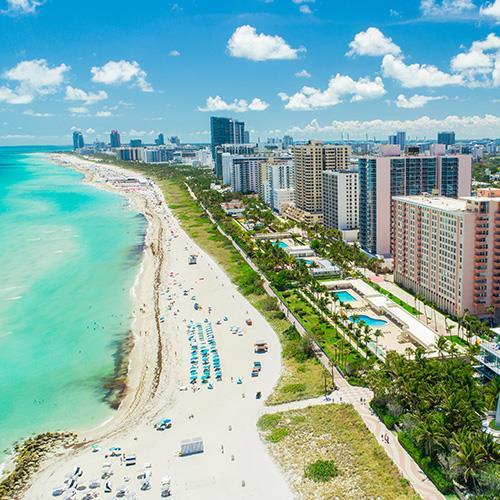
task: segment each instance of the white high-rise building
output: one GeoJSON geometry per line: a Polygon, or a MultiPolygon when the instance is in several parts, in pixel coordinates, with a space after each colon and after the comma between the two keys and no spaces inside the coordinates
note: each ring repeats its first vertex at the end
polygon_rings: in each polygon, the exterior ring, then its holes
{"type": "Polygon", "coordinates": [[[343,233],[343,238],[348,241],[356,241],[358,236],[359,216],[359,178],[357,168],[350,171],[337,171],[325,170],[323,173],[323,223],[326,228],[331,229],[337,229],[343,233]]]}
{"type": "Polygon", "coordinates": [[[225,161],[227,170],[230,166],[231,177],[230,182],[231,188],[233,192],[253,193],[257,193],[260,191],[261,181],[261,165],[268,159],[266,156],[248,155],[242,156],[230,155],[229,158],[223,156],[223,161],[225,161]]]}

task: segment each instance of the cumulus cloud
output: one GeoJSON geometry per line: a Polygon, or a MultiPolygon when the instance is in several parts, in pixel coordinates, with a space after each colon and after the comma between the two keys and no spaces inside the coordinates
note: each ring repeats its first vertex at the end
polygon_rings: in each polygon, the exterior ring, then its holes
{"type": "Polygon", "coordinates": [[[147,74],[136,61],[131,61],[122,60],[118,61],[109,61],[101,67],[91,67],[92,81],[109,85],[120,85],[124,83],[134,83],[142,92],[152,92],[153,90],[151,86],[146,80],[147,74]]]}
{"type": "Polygon", "coordinates": [[[295,73],[295,77],[302,78],[310,78],[311,76],[311,74],[306,70],[304,69],[300,71],[295,73]]]}
{"type": "Polygon", "coordinates": [[[44,1],[36,0],[7,0],[7,9],[1,12],[10,15],[19,15],[34,14],[39,6],[43,5],[44,1]]]}
{"type": "Polygon", "coordinates": [[[304,4],[299,7],[299,11],[303,14],[312,14],[312,10],[309,5],[305,4],[304,4]]]}
{"type": "Polygon", "coordinates": [[[112,112],[110,111],[99,111],[94,115],[97,117],[110,117],[112,116],[112,112]]]}
{"type": "Polygon", "coordinates": [[[257,33],[255,28],[249,25],[244,25],[237,28],[228,41],[227,48],[230,55],[234,57],[244,58],[254,61],[297,59],[301,52],[305,52],[305,48],[300,48],[296,49],[289,46],[283,38],[277,35],[267,35],[263,33],[257,33]]]}
{"type": "Polygon", "coordinates": [[[400,58],[389,54],[384,57],[382,64],[382,68],[384,76],[392,78],[400,82],[405,88],[428,87],[440,87],[448,85],[459,85],[463,84],[463,77],[460,75],[454,75],[443,72],[433,65],[419,64],[412,64],[408,65],[400,58]]]}
{"type": "Polygon", "coordinates": [[[471,86],[485,85],[483,86],[497,85],[495,76],[495,72],[500,51],[500,37],[491,32],[484,40],[477,41],[473,42],[469,50],[465,52],[457,54],[451,61],[451,66],[453,70],[462,74],[470,87],[471,86]]]}
{"type": "Polygon", "coordinates": [[[48,113],[36,112],[30,109],[27,110],[23,112],[23,114],[28,116],[37,117],[50,117],[54,115],[50,113],[48,113]]]}
{"type": "Polygon", "coordinates": [[[218,95],[214,97],[209,96],[206,101],[205,107],[199,107],[198,110],[203,112],[226,111],[238,112],[257,111],[265,111],[269,106],[269,104],[257,97],[249,102],[244,99],[236,99],[232,102],[229,103],[225,101],[218,95]]]}
{"type": "Polygon", "coordinates": [[[108,95],[105,91],[101,90],[95,93],[85,91],[81,89],[72,87],[73,86],[67,86],[66,89],[65,100],[74,101],[82,101],[86,105],[90,105],[96,102],[107,99],[108,95]]]}
{"type": "Polygon", "coordinates": [[[420,8],[423,15],[431,17],[454,16],[458,16],[470,11],[477,9],[472,0],[421,0],[420,8]]]}
{"type": "Polygon", "coordinates": [[[404,95],[400,94],[395,101],[397,108],[412,109],[420,108],[424,106],[429,102],[434,101],[446,99],[446,97],[442,96],[427,96],[416,94],[408,98],[404,95]]]}
{"type": "Polygon", "coordinates": [[[93,134],[97,131],[96,130],[92,128],[88,128],[87,130],[86,128],[86,133],[89,134],[93,134]]]}
{"type": "Polygon", "coordinates": [[[401,51],[400,47],[393,42],[391,38],[387,37],[376,27],[369,27],[368,30],[357,33],[349,45],[350,49],[346,55],[351,56],[358,55],[377,56],[381,56],[389,54],[395,55],[399,55],[401,51]]]}
{"type": "Polygon", "coordinates": [[[302,127],[296,126],[289,129],[287,133],[306,138],[313,136],[318,137],[332,137],[332,135],[348,132],[352,138],[364,138],[367,133],[371,137],[383,137],[394,132],[394,130],[405,130],[408,134],[420,136],[429,136],[434,135],[441,130],[453,130],[462,137],[470,138],[495,137],[500,129],[500,116],[486,114],[482,116],[463,116],[451,115],[441,119],[432,118],[425,116],[412,120],[383,120],[379,119],[366,121],[334,121],[322,127],[316,119],[302,127]]]}
{"type": "Polygon", "coordinates": [[[382,79],[379,76],[372,80],[368,78],[361,78],[355,81],[349,76],[338,74],[330,79],[327,89],[323,91],[313,87],[305,86],[298,92],[290,96],[283,92],[278,94],[281,99],[286,102],[285,108],[291,110],[304,110],[321,109],[335,106],[343,102],[345,97],[350,97],[350,101],[354,102],[376,98],[382,96],[386,93],[382,79]]]}
{"type": "Polygon", "coordinates": [[[169,52],[169,56],[174,57],[179,57],[181,54],[181,52],[177,50],[172,50],[169,52]]]}
{"type": "Polygon", "coordinates": [[[500,21],[500,0],[494,0],[493,2],[489,2],[482,6],[480,10],[480,14],[483,16],[492,17],[496,19],[498,21],[500,21]]]}
{"type": "Polygon", "coordinates": [[[45,59],[30,60],[22,61],[12,68],[8,70],[2,75],[5,79],[13,82],[17,82],[17,88],[13,88],[5,86],[0,87],[0,102],[6,102],[12,104],[26,104],[32,102],[37,95],[42,95],[53,94],[63,82],[67,71],[71,68],[64,64],[50,68],[45,59]]]}

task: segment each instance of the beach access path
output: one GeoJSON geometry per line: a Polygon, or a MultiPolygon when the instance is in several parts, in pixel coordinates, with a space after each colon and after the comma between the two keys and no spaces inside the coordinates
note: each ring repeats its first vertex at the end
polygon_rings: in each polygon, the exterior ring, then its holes
{"type": "Polygon", "coordinates": [[[280,340],[266,321],[240,293],[220,267],[187,236],[169,210],[158,187],[148,180],[116,167],[63,155],[58,160],[86,173],[87,180],[99,187],[122,192],[145,214],[150,224],[142,271],[134,291],[134,346],[131,354],[129,374],[130,383],[128,395],[112,419],[99,428],[79,433],[80,445],[73,449],[63,451],[44,462],[23,499],[50,499],[53,488],[62,484],[66,476],[78,466],[83,470],[77,498],[91,491],[103,493],[104,482],[101,478],[103,464],[110,463],[112,472],[110,480],[113,496],[121,484],[137,498],[160,498],[161,478],[170,476],[173,497],[185,499],[243,499],[268,498],[291,499],[293,495],[283,473],[269,454],[259,435],[256,422],[281,373],[280,340]],[[211,324],[221,362],[223,381],[213,383],[213,390],[198,382],[193,390],[189,383],[191,350],[187,330],[189,320],[206,326],[205,319],[211,324]],[[179,457],[180,441],[198,437],[204,440],[204,452],[193,456],[179,457]],[[110,448],[119,447],[121,453],[136,456],[137,465],[127,467],[120,457],[111,457],[110,448]],[[152,473],[151,488],[142,492],[140,477],[147,464],[151,464],[152,473]],[[173,428],[162,431],[155,430],[154,424],[165,418],[173,419],[173,428]],[[260,355],[253,353],[256,340],[267,342],[270,351],[260,355]],[[263,364],[259,377],[251,378],[252,365],[257,360],[263,364]],[[101,483],[97,490],[89,490],[89,482],[96,479],[101,483]],[[138,182],[118,182],[119,177],[136,178],[138,182]],[[232,333],[231,326],[240,326],[243,335],[232,333]],[[189,255],[197,255],[197,264],[188,264],[189,255]],[[245,320],[250,317],[254,323],[248,327],[245,320]],[[262,397],[257,400],[256,393],[261,391],[262,397]]]}

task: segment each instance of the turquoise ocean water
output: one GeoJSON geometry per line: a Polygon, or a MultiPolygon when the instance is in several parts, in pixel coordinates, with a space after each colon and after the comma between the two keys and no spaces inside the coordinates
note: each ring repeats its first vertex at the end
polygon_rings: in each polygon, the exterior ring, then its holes
{"type": "Polygon", "coordinates": [[[99,424],[112,414],[103,397],[102,380],[113,374],[115,357],[120,345],[127,337],[130,325],[132,302],[130,292],[139,269],[146,224],[144,218],[129,207],[125,198],[84,185],[81,174],[53,165],[40,153],[51,148],[0,148],[0,458],[14,441],[37,432],[88,428],[99,424]]]}

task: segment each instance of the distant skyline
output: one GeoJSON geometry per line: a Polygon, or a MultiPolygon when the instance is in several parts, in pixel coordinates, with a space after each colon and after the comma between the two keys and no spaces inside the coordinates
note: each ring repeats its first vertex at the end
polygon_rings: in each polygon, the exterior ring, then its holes
{"type": "Polygon", "coordinates": [[[405,2],[354,0],[346,4],[324,0],[237,0],[217,2],[210,0],[146,0],[142,3],[88,0],[78,5],[62,0],[0,0],[0,145],[72,144],[72,130],[80,129],[89,143],[96,139],[108,141],[110,130],[119,129],[123,143],[135,137],[152,144],[158,133],[180,136],[182,142],[210,142],[209,116],[230,116],[245,122],[253,139],[289,135],[299,140],[311,138],[338,141],[343,133],[352,139],[381,138],[404,129],[409,138],[435,138],[439,130],[454,130],[457,138],[500,137],[500,0],[409,0],[405,2]]]}

